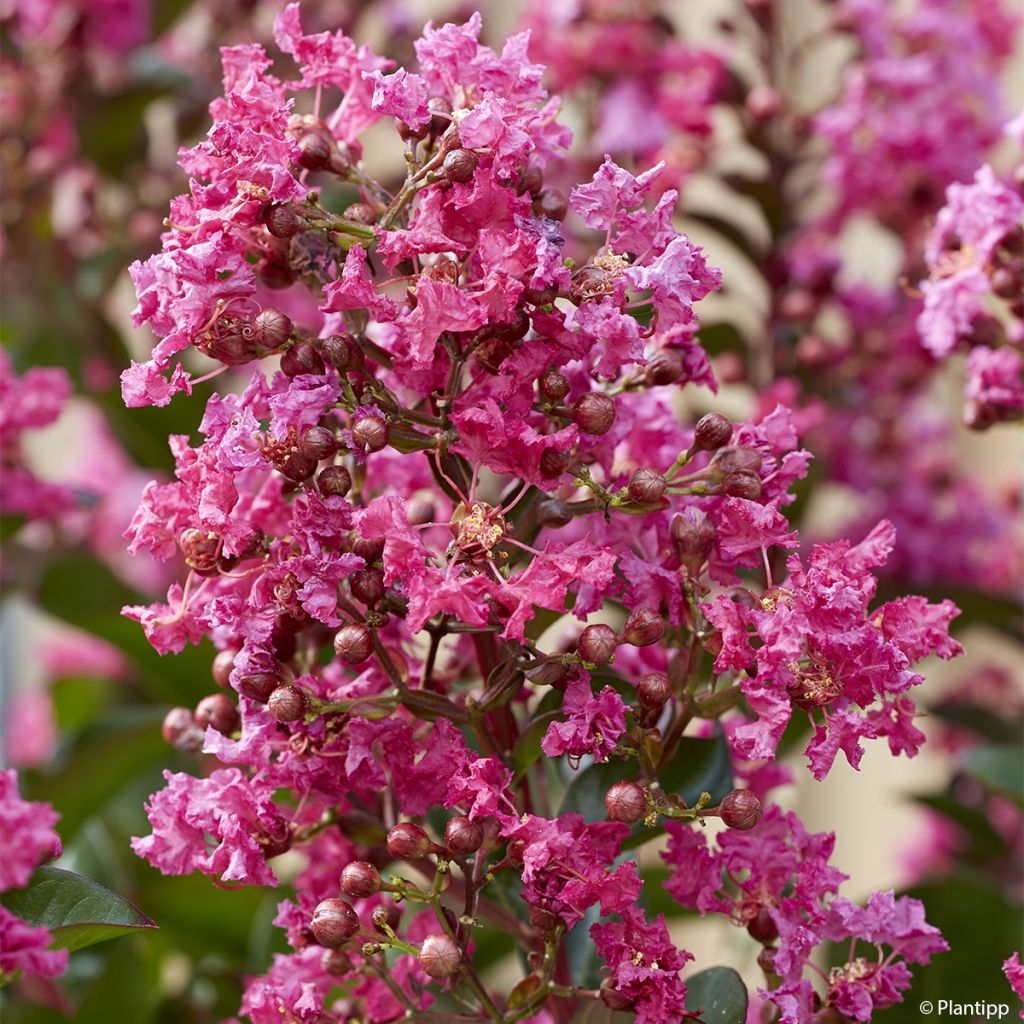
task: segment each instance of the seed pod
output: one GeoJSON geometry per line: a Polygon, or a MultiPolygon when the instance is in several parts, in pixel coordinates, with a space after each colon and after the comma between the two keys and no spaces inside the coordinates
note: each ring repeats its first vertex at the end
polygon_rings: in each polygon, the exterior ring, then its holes
{"type": "Polygon", "coordinates": [[[531,320],[528,314],[522,309],[516,309],[511,320],[507,322],[492,325],[492,329],[496,337],[508,341],[517,341],[525,337],[531,326],[531,320]]]}
{"type": "Polygon", "coordinates": [[[278,467],[278,471],[285,477],[295,483],[302,483],[310,479],[316,471],[317,461],[297,451],[288,455],[286,459],[278,467]]]}
{"type": "Polygon", "coordinates": [[[519,185],[516,190],[521,194],[527,192],[535,197],[542,190],[544,176],[543,171],[539,165],[534,164],[525,168],[520,177],[519,185]]]}
{"type": "Polygon", "coordinates": [[[323,426],[314,426],[304,432],[299,442],[299,450],[301,454],[318,462],[334,456],[339,449],[340,445],[334,432],[323,426]]]}
{"type": "Polygon", "coordinates": [[[623,628],[621,635],[621,642],[639,647],[648,646],[655,643],[661,639],[665,631],[665,623],[663,618],[656,610],[648,608],[640,608],[631,612],[623,628]]]}
{"type": "Polygon", "coordinates": [[[278,687],[289,684],[292,678],[291,672],[281,663],[278,663],[268,670],[250,672],[240,677],[237,682],[237,689],[243,695],[260,703],[266,703],[274,690],[278,687]]]}
{"type": "Polygon", "coordinates": [[[639,504],[654,504],[660,501],[666,491],[667,485],[665,477],[653,468],[643,467],[634,472],[627,487],[627,492],[631,500],[639,504]]]}
{"type": "Polygon", "coordinates": [[[224,693],[216,693],[206,696],[197,704],[194,716],[195,725],[204,730],[209,726],[223,735],[229,736],[239,728],[240,722],[240,716],[237,706],[233,700],[224,693]]]}
{"type": "Polygon", "coordinates": [[[334,649],[339,659],[350,665],[357,665],[366,661],[373,652],[374,646],[372,633],[365,625],[354,623],[342,627],[334,637],[334,649]]]}
{"type": "Polygon", "coordinates": [[[349,547],[352,553],[361,557],[368,563],[372,563],[380,559],[385,547],[385,541],[384,537],[376,538],[366,538],[353,531],[349,535],[349,547]]]}
{"type": "Polygon", "coordinates": [[[755,501],[762,495],[762,484],[758,474],[750,471],[739,470],[727,474],[718,487],[718,493],[729,496],[755,501]]]}
{"type": "Polygon", "coordinates": [[[607,814],[610,820],[627,823],[633,823],[643,818],[647,810],[647,801],[643,789],[634,783],[627,781],[622,781],[613,784],[606,793],[605,802],[607,814]]]}
{"type": "Polygon", "coordinates": [[[720,449],[731,440],[733,428],[731,421],[721,413],[711,412],[702,417],[696,424],[694,438],[694,445],[697,449],[710,451],[720,449]]]}
{"type": "Polygon", "coordinates": [[[203,744],[203,733],[195,723],[192,712],[187,707],[176,707],[167,712],[163,721],[161,731],[164,740],[175,749],[183,751],[196,751],[201,749],[203,744]]]}
{"type": "Polygon", "coordinates": [[[349,492],[352,482],[350,474],[344,466],[328,466],[319,473],[316,480],[319,491],[326,496],[342,497],[349,492]]]}
{"type": "Polygon", "coordinates": [[[330,336],[321,342],[321,354],[323,359],[342,374],[358,370],[365,364],[365,358],[361,348],[350,334],[345,333],[330,336]]]}
{"type": "Polygon", "coordinates": [[[366,898],[380,891],[382,882],[379,871],[373,864],[366,861],[352,861],[341,872],[340,883],[341,891],[351,898],[366,898]]]}
{"type": "Polygon", "coordinates": [[[418,958],[419,965],[430,978],[440,979],[450,977],[458,968],[461,957],[459,949],[453,940],[446,935],[435,934],[425,937],[418,958]]]}
{"type": "Polygon", "coordinates": [[[211,573],[216,571],[220,539],[217,534],[194,528],[186,528],[179,537],[179,545],[190,568],[201,574],[211,573]]]}
{"type": "Polygon", "coordinates": [[[359,570],[351,576],[349,580],[351,591],[354,597],[368,607],[375,605],[384,597],[386,590],[382,571],[378,569],[359,570]]]}
{"type": "Polygon", "coordinates": [[[582,432],[594,435],[603,435],[610,430],[616,419],[616,408],[613,399],[607,395],[600,392],[590,392],[577,399],[573,406],[573,419],[582,432]]]}
{"type": "Polygon", "coordinates": [[[308,707],[308,698],[303,690],[293,685],[285,685],[277,688],[271,693],[268,702],[268,709],[273,717],[278,721],[283,723],[297,721],[306,714],[308,707]]]}
{"type": "Polygon", "coordinates": [[[291,335],[293,325],[289,317],[276,308],[268,307],[262,310],[253,321],[253,335],[263,354],[277,350],[288,340],[291,335]]]}
{"type": "Polygon", "coordinates": [[[310,923],[310,928],[318,943],[327,948],[336,949],[343,945],[359,930],[360,925],[358,916],[352,906],[345,901],[338,898],[328,898],[317,905],[310,923]]]}
{"type": "Polygon", "coordinates": [[[563,220],[568,212],[568,202],[564,193],[555,188],[546,188],[539,192],[533,201],[533,210],[536,215],[545,217],[558,221],[563,220]]]}
{"type": "Polygon", "coordinates": [[[320,960],[321,969],[327,974],[333,976],[340,976],[349,972],[353,967],[352,962],[348,955],[341,950],[325,949],[320,960]]]}
{"type": "Polygon", "coordinates": [[[455,816],[448,821],[445,828],[445,845],[452,853],[463,856],[475,853],[479,850],[483,842],[483,830],[480,825],[464,816],[455,816]]]}
{"type": "Polygon", "coordinates": [[[577,645],[577,653],[582,660],[594,664],[606,664],[612,660],[617,646],[617,640],[614,630],[606,624],[595,624],[586,627],[582,632],[577,645]]]}
{"type": "Polygon", "coordinates": [[[386,422],[380,416],[359,416],[351,425],[351,435],[354,446],[365,453],[375,452],[381,450],[387,445],[389,438],[389,431],[386,422]]]}
{"type": "Polygon", "coordinates": [[[647,363],[644,371],[646,380],[649,385],[662,386],[672,384],[682,376],[684,366],[682,356],[673,349],[659,349],[647,363]]]}
{"type": "Polygon", "coordinates": [[[760,801],[749,789],[731,791],[720,803],[718,809],[718,815],[726,826],[739,830],[748,830],[757,825],[762,816],[762,805],[760,801]]]}
{"type": "Polygon", "coordinates": [[[300,340],[284,352],[281,359],[281,370],[287,377],[292,378],[303,374],[321,375],[326,371],[323,360],[312,344],[306,340],[300,340]]]}
{"type": "Polygon", "coordinates": [[[305,224],[304,219],[300,217],[290,205],[275,203],[270,208],[265,217],[266,226],[271,235],[284,239],[290,238],[304,228],[305,224]]]}
{"type": "Polygon", "coordinates": [[[561,373],[555,370],[548,370],[538,379],[538,384],[541,395],[548,401],[557,402],[565,398],[570,392],[570,384],[567,378],[561,373]]]}
{"type": "Polygon", "coordinates": [[[524,288],[522,295],[523,301],[535,306],[543,306],[551,304],[555,301],[558,296],[558,289],[554,286],[546,286],[542,288],[528,287],[524,288]]]}
{"type": "Polygon", "coordinates": [[[637,694],[640,704],[645,708],[653,710],[660,709],[671,699],[672,691],[667,675],[660,672],[650,672],[645,674],[637,681],[637,694]]]}
{"type": "MultiPolygon", "coordinates": [[[[765,945],[760,951],[756,959],[758,967],[767,975],[772,975],[776,974],[775,961],[778,949],[769,945],[765,945]]],[[[756,939],[758,936],[751,936],[756,939]]]]}
{"type": "Polygon", "coordinates": [[[464,183],[472,179],[478,164],[478,156],[469,150],[460,148],[449,152],[444,159],[441,170],[442,176],[451,182],[464,183]]]}
{"type": "Polygon", "coordinates": [[[231,673],[234,665],[234,660],[237,654],[235,650],[229,648],[218,652],[213,661],[211,668],[212,678],[218,686],[225,687],[229,686],[231,673]]]}
{"type": "Polygon", "coordinates": [[[423,828],[411,822],[400,822],[391,828],[387,836],[386,845],[391,856],[397,859],[421,859],[434,850],[434,845],[423,828]]]}

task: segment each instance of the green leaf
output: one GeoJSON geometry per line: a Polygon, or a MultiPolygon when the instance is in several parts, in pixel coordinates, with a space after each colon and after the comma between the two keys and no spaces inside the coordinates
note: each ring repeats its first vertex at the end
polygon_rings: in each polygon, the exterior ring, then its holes
{"type": "Polygon", "coordinates": [[[638,767],[635,761],[612,760],[605,763],[592,765],[578,773],[568,786],[562,800],[558,814],[579,813],[589,822],[606,820],[605,796],[608,790],[614,783],[625,780],[631,780],[637,775],[638,767]]]}
{"type": "Polygon", "coordinates": [[[513,766],[517,772],[523,772],[530,768],[541,756],[541,742],[551,723],[558,720],[561,716],[561,710],[552,710],[534,717],[530,723],[521,733],[514,746],[512,754],[513,766]]]}
{"type": "Polygon", "coordinates": [[[973,732],[978,736],[995,743],[1012,743],[1022,734],[1022,722],[1020,716],[1008,718],[968,701],[949,700],[928,708],[929,713],[960,728],[973,732]]]}
{"type": "Polygon", "coordinates": [[[976,808],[967,806],[950,796],[942,794],[934,795],[919,795],[912,798],[917,802],[929,807],[953,821],[964,829],[965,835],[969,842],[969,848],[959,855],[962,859],[984,863],[989,860],[1004,858],[1008,852],[1007,842],[994,828],[985,813],[976,808]]]}
{"type": "Polygon", "coordinates": [[[635,1020],[635,1014],[611,1010],[599,1001],[589,1001],[573,1016],[573,1024],[632,1024],[635,1020]]]}
{"type": "Polygon", "coordinates": [[[712,967],[686,979],[687,989],[686,1006],[689,1011],[701,1011],[699,1019],[707,1024],[743,1024],[746,1018],[748,999],[747,991],[738,973],[730,967],[712,967]]]}
{"type": "Polygon", "coordinates": [[[712,807],[734,789],[731,757],[723,735],[712,739],[683,737],[670,762],[660,768],[658,775],[663,790],[680,795],[689,806],[695,804],[703,792],[710,792],[712,807]]]}
{"type": "Polygon", "coordinates": [[[46,927],[53,936],[53,947],[73,951],[141,929],[155,929],[157,925],[124,898],[83,876],[51,866],[42,866],[34,872],[27,887],[4,894],[2,902],[10,911],[33,925],[46,927]]]}
{"type": "Polygon", "coordinates": [[[968,753],[965,764],[965,771],[993,789],[1011,796],[1021,802],[1022,796],[1022,779],[1024,779],[1024,748],[1020,745],[995,745],[989,744],[974,748],[968,753]]]}

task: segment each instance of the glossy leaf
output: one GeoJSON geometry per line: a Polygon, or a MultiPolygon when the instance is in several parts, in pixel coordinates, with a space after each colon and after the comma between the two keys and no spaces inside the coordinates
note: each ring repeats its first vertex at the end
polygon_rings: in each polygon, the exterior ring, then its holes
{"type": "Polygon", "coordinates": [[[698,1019],[706,1024],[743,1024],[746,1019],[748,996],[746,988],[737,972],[730,967],[712,967],[686,979],[687,987],[686,1008],[691,1011],[701,1011],[698,1019]]]}

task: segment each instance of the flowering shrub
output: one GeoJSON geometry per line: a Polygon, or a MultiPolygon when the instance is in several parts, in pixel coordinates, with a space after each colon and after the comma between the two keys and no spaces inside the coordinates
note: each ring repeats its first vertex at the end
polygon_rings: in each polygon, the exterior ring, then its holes
{"type": "MultiPolygon", "coordinates": [[[[482,43],[483,17],[425,28],[404,68],[340,30],[307,31],[311,13],[292,2],[275,16],[271,39],[223,47],[223,87],[204,138],[178,153],[189,191],[172,199],[160,250],[128,267],[138,300],[131,321],[156,335],[151,352],[125,361],[120,393],[133,418],[198,411],[170,435],[168,472],[146,482],[123,539],[144,568],[132,572],[99,539],[116,513],[83,514],[80,488],[37,480],[20,435],[54,422],[72,386],[61,370],[1,371],[6,515],[67,529],[115,570],[101,581],[131,623],[96,630],[130,652],[130,666],[101,641],[71,661],[123,679],[138,673],[174,757],[130,847],[163,876],[204,875],[218,889],[285,888],[272,913],[280,944],[245,969],[236,1012],[251,1023],[412,1020],[565,1023],[621,1012],[644,1024],[699,1018],[715,1003],[729,1021],[866,1021],[906,1000],[915,972],[957,942],[933,924],[927,900],[888,890],[848,899],[830,833],[811,833],[778,791],[795,777],[784,756],[801,748],[811,780],[861,763],[867,743],[913,758],[925,741],[922,661],[964,653],[952,635],[964,589],[1013,594],[1021,535],[1012,515],[950,460],[950,430],[925,411],[943,358],[968,345],[966,423],[980,429],[1020,417],[1020,188],[984,163],[1005,122],[993,84],[1015,22],[999,5],[927,1],[902,16],[879,4],[838,3],[831,25],[861,46],[834,102],[809,117],[777,80],[777,5],[751,2],[741,15],[765,43],[759,83],[728,70],[725,54],[682,43],[668,18],[611,3],[527,6],[523,30],[495,49],[482,43]],[[736,99],[744,140],[770,167],[765,183],[727,172],[722,181],[753,198],[768,228],[761,250],[720,212],[689,211],[763,270],[770,295],[761,337],[742,348],[713,310],[737,288],[677,223],[678,187],[722,147],[711,108],[736,99]],[[857,217],[901,235],[904,287],[876,288],[840,279],[841,235],[857,217]],[[686,910],[743,928],[757,953],[758,981],[695,958],[671,919],[686,910]],[[863,498],[837,537],[802,522],[815,473],[863,498]],[[823,170],[827,200],[805,211],[791,196],[809,167],[823,170]],[[585,110],[583,138],[574,140],[551,87],[585,110]],[[746,414],[718,390],[720,382],[751,386],[746,414]],[[487,968],[515,949],[517,977],[501,982],[487,968]]],[[[32,956],[3,960],[3,974],[54,975],[65,965],[37,931],[32,956]]],[[[1020,806],[988,791],[958,803],[999,819],[1008,849],[1020,806]]],[[[945,870],[964,842],[942,827],[918,877],[945,870]]],[[[25,840],[22,887],[38,858],[25,814],[10,812],[9,833],[25,840]]],[[[145,22],[125,19],[113,50],[134,47],[145,22]]],[[[104,52],[87,29],[110,13],[85,9],[83,52],[104,52]]],[[[19,19],[16,31],[46,38],[62,24],[19,19]]],[[[3,909],[4,958],[24,926],[3,909]]],[[[1019,986],[1019,964],[1004,950],[1006,977],[1019,986]]],[[[48,575],[40,595],[64,608],[48,575]]],[[[125,928],[150,927],[119,905],[125,928]]]]}

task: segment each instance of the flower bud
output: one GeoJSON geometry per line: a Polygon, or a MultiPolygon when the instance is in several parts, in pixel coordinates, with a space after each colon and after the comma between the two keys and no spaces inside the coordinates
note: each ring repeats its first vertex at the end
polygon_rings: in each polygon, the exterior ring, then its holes
{"type": "Polygon", "coordinates": [[[365,358],[361,348],[352,336],[346,333],[329,336],[321,342],[321,353],[323,360],[343,374],[358,370],[364,365],[365,358]]]}
{"type": "Polygon", "coordinates": [[[672,691],[667,675],[660,672],[645,673],[637,682],[637,697],[642,707],[654,710],[662,707],[671,699],[672,691]]]}
{"type": "Polygon", "coordinates": [[[349,492],[352,482],[350,473],[344,466],[327,466],[318,474],[316,481],[320,493],[326,496],[333,496],[342,497],[349,492]]]}
{"type": "Polygon", "coordinates": [[[609,1009],[615,1011],[627,1011],[632,1009],[634,1005],[633,998],[615,989],[613,979],[609,977],[603,980],[599,989],[601,1002],[609,1009]]]}
{"type": "Polygon", "coordinates": [[[534,306],[545,306],[554,303],[558,295],[558,289],[554,286],[546,286],[542,288],[530,287],[523,288],[522,297],[523,301],[534,306]]]}
{"type": "Polygon", "coordinates": [[[428,110],[432,114],[429,129],[432,135],[437,136],[443,134],[452,122],[452,108],[448,100],[439,96],[432,96],[427,100],[428,110]]]}
{"type": "Polygon", "coordinates": [[[260,703],[266,703],[274,690],[280,686],[286,685],[291,681],[292,675],[288,668],[279,662],[271,670],[251,672],[240,677],[237,682],[237,689],[243,695],[260,703]]]}
{"type": "Polygon", "coordinates": [[[609,626],[605,624],[595,624],[586,627],[581,633],[577,646],[577,653],[582,660],[594,664],[605,664],[611,661],[615,653],[617,642],[615,631],[609,626]]]}
{"type": "Polygon", "coordinates": [[[297,721],[306,714],[308,707],[308,698],[303,690],[293,685],[285,685],[277,688],[271,693],[267,702],[270,713],[278,721],[283,723],[297,721]]]}
{"type": "Polygon", "coordinates": [[[300,340],[287,349],[282,356],[280,367],[282,372],[290,378],[305,374],[322,375],[325,371],[323,360],[309,340],[300,340]]]}
{"type": "Polygon", "coordinates": [[[208,726],[223,735],[230,735],[238,729],[240,724],[240,715],[236,704],[226,693],[215,693],[205,697],[197,704],[194,716],[195,724],[204,731],[208,726]]]}
{"type": "Polygon", "coordinates": [[[268,353],[278,349],[291,337],[292,327],[292,321],[278,309],[271,307],[267,307],[260,312],[253,321],[253,337],[264,353],[268,353]]]}
{"type": "Polygon", "coordinates": [[[358,600],[366,606],[374,606],[384,597],[386,590],[382,571],[378,569],[359,570],[351,576],[349,581],[352,594],[358,600]]]}
{"type": "Polygon", "coordinates": [[[569,394],[571,387],[567,378],[561,373],[555,370],[549,370],[542,374],[538,381],[539,390],[543,397],[549,401],[555,402],[560,401],[569,394]]]}
{"type": "Polygon", "coordinates": [[[360,928],[358,916],[350,904],[338,898],[329,898],[319,903],[315,910],[310,923],[310,928],[319,945],[336,950],[350,939],[360,928]]]}
{"type": "Polygon", "coordinates": [[[358,417],[350,426],[353,445],[364,453],[376,452],[382,449],[387,445],[389,438],[389,431],[386,422],[378,416],[369,415],[358,417]]]}
{"type": "Polygon", "coordinates": [[[759,799],[749,790],[744,789],[731,791],[720,803],[718,809],[718,815],[726,826],[739,830],[748,830],[756,826],[762,816],[762,805],[759,799]]]}
{"type": "Polygon", "coordinates": [[[654,504],[660,501],[666,491],[667,485],[665,477],[653,468],[643,467],[634,472],[627,487],[627,492],[631,500],[639,504],[654,504]]]}
{"type": "Polygon", "coordinates": [[[220,539],[217,534],[194,528],[186,528],[179,537],[179,545],[185,557],[186,564],[200,574],[209,573],[216,570],[220,539]]]}
{"type": "Polygon", "coordinates": [[[577,399],[573,406],[573,420],[582,432],[594,435],[604,435],[610,430],[616,419],[616,407],[612,398],[602,392],[590,392],[577,399]]]}
{"type": "Polygon", "coordinates": [[[713,550],[717,536],[713,523],[702,512],[688,509],[685,513],[674,516],[670,524],[670,536],[677,556],[690,575],[697,576],[713,550]]]}
{"type": "Polygon", "coordinates": [[[561,919],[555,914],[548,910],[535,906],[529,906],[528,915],[530,923],[540,932],[546,934],[553,932],[560,922],[561,919]]]}
{"type": "Polygon", "coordinates": [[[544,176],[542,168],[539,165],[533,164],[524,169],[521,174],[519,184],[517,191],[521,194],[528,192],[535,196],[542,190],[544,176]]]}
{"type": "Polygon", "coordinates": [[[419,965],[430,978],[440,979],[449,977],[457,971],[460,961],[461,955],[458,947],[453,940],[446,935],[435,934],[425,937],[418,958],[419,965]]]}
{"type": "Polygon", "coordinates": [[[621,633],[621,642],[639,647],[648,646],[657,642],[663,637],[665,630],[665,624],[663,618],[655,610],[648,608],[639,608],[630,613],[621,633]]]}
{"type": "Polygon", "coordinates": [[[552,448],[548,448],[542,454],[539,464],[539,468],[545,477],[558,477],[566,471],[571,463],[571,454],[567,451],[562,451],[552,448]]]}
{"type": "Polygon", "coordinates": [[[341,950],[331,949],[325,949],[320,960],[321,969],[327,974],[335,977],[343,975],[352,970],[352,962],[348,955],[341,950]]]}
{"type": "Polygon", "coordinates": [[[411,822],[400,822],[391,828],[387,836],[386,845],[391,856],[397,859],[421,859],[434,850],[434,845],[423,828],[411,822]]]}
{"type": "Polygon", "coordinates": [[[301,167],[310,170],[323,170],[328,166],[331,156],[331,149],[326,139],[319,132],[310,132],[301,136],[298,141],[299,152],[297,161],[301,167]]]}
{"type": "Polygon", "coordinates": [[[441,169],[442,176],[451,182],[464,183],[468,182],[472,179],[478,164],[478,157],[470,150],[459,148],[449,152],[444,159],[441,169]]]}
{"type": "Polygon", "coordinates": [[[709,466],[716,479],[721,479],[729,473],[739,471],[759,473],[762,463],[762,458],[759,452],[752,448],[740,446],[726,446],[718,449],[712,457],[709,466]]]}
{"type": "Polygon", "coordinates": [[[385,545],[384,537],[374,538],[366,538],[353,531],[349,535],[349,547],[352,553],[362,557],[368,564],[377,561],[383,553],[385,545]]]}
{"type": "Polygon", "coordinates": [[[299,442],[299,451],[303,455],[318,462],[334,456],[340,447],[337,437],[330,429],[320,426],[314,426],[304,432],[299,442]]]}
{"type": "Polygon", "coordinates": [[[447,822],[444,835],[445,845],[448,850],[457,855],[463,856],[473,854],[479,850],[483,842],[483,830],[480,825],[464,816],[457,816],[452,818],[447,822]]]}
{"type": "Polygon", "coordinates": [[[546,217],[552,220],[560,221],[564,219],[568,211],[568,202],[564,193],[554,188],[546,188],[539,192],[533,202],[533,210],[536,215],[546,217]]]}
{"type": "Polygon", "coordinates": [[[295,483],[302,483],[310,479],[316,471],[317,461],[297,451],[288,455],[277,468],[282,475],[295,483]]]}
{"type": "Polygon", "coordinates": [[[703,416],[696,425],[694,436],[694,445],[697,449],[711,451],[720,449],[730,441],[733,430],[733,425],[727,417],[717,412],[710,412],[703,416]]]}
{"type": "Polygon", "coordinates": [[[627,823],[633,823],[643,818],[647,811],[647,802],[645,794],[641,787],[632,782],[622,781],[613,784],[606,793],[605,802],[607,815],[610,820],[627,823]]]}
{"type": "Polygon", "coordinates": [[[271,205],[264,218],[268,231],[275,237],[283,239],[290,238],[303,229],[305,223],[290,205],[276,203],[271,205]]]}
{"type": "Polygon", "coordinates": [[[366,861],[354,861],[346,865],[341,874],[340,881],[341,892],[352,898],[366,898],[380,891],[382,882],[379,871],[373,864],[366,861]]]}
{"type": "Polygon", "coordinates": [[[203,744],[203,733],[194,721],[192,712],[187,707],[176,707],[169,710],[163,721],[161,730],[163,738],[169,745],[178,750],[185,751],[196,751],[201,749],[203,744]]]}
{"type": "Polygon", "coordinates": [[[212,677],[217,686],[226,687],[230,685],[230,675],[233,669],[235,657],[238,653],[234,650],[229,648],[218,652],[213,661],[211,668],[212,677]]]}
{"type": "Polygon", "coordinates": [[[393,903],[378,907],[372,912],[371,921],[375,930],[382,934],[387,934],[387,928],[393,932],[397,929],[401,919],[401,909],[393,903]]]}
{"type": "Polygon", "coordinates": [[[673,349],[659,349],[648,362],[644,370],[645,379],[649,385],[662,386],[672,384],[681,377],[684,367],[682,356],[673,349]]]}
{"type": "Polygon", "coordinates": [[[747,931],[755,940],[765,945],[772,943],[778,936],[778,929],[768,909],[761,905],[747,923],[747,931]]]}
{"type": "Polygon", "coordinates": [[[373,652],[374,647],[373,636],[370,630],[364,625],[357,623],[352,623],[341,628],[335,636],[334,641],[334,650],[339,659],[350,665],[357,665],[366,661],[373,652]]]}
{"type": "Polygon", "coordinates": [[[737,497],[755,501],[761,496],[762,490],[761,479],[757,473],[743,470],[739,470],[727,474],[717,488],[718,493],[732,497],[737,497]]]}
{"type": "Polygon", "coordinates": [[[777,948],[771,946],[765,945],[760,951],[756,959],[758,967],[767,975],[776,975],[775,960],[778,952],[777,948]]]}

